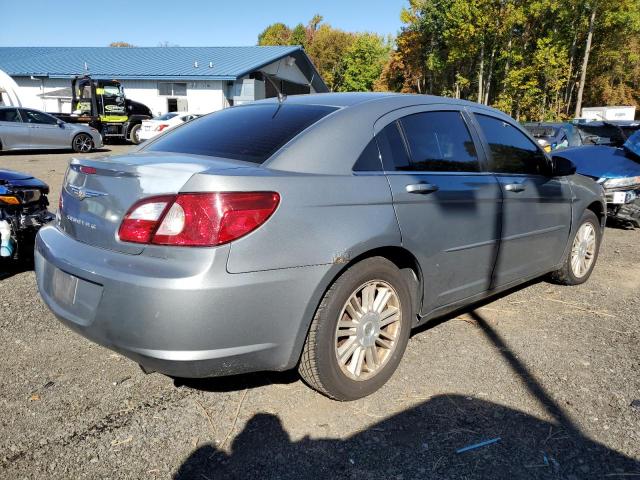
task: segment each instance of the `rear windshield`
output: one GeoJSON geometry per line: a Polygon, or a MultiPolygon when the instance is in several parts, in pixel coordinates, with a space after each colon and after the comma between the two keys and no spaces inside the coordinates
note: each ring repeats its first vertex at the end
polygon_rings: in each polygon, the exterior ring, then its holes
{"type": "Polygon", "coordinates": [[[172,152],[221,157],[252,162],[261,164],[286,143],[308,127],[335,110],[335,107],[324,106],[274,103],[275,104],[257,104],[230,108],[205,116],[167,134],[148,146],[145,151],[172,152]]]}

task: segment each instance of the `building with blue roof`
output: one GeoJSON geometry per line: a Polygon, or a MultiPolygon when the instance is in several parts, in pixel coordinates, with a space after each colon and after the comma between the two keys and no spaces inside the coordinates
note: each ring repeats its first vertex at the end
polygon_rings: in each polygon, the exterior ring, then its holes
{"type": "Polygon", "coordinates": [[[246,47],[139,47],[125,48],[103,47],[0,47],[0,69],[13,78],[18,85],[23,106],[54,112],[71,112],[71,78],[87,74],[97,79],[115,79],[121,82],[128,98],[146,104],[156,115],[172,111],[189,111],[195,113],[208,113],[236,104],[275,96],[277,92],[274,83],[285,95],[327,92],[327,87],[311,61],[302,48],[297,46],[250,46],[246,47]]]}

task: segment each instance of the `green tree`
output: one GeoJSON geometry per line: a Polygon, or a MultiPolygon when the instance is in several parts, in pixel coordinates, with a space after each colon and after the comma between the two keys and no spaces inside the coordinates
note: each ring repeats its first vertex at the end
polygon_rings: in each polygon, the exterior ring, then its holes
{"type": "Polygon", "coordinates": [[[292,30],[290,38],[290,44],[294,45],[298,45],[306,47],[307,43],[307,39],[308,35],[307,30],[304,25],[300,23],[292,30]]]}
{"type": "Polygon", "coordinates": [[[269,45],[280,46],[290,45],[290,42],[292,33],[290,28],[283,23],[275,23],[265,28],[258,36],[258,45],[263,46],[269,45]]]}
{"type": "Polygon", "coordinates": [[[342,60],[342,70],[340,74],[341,81],[336,90],[343,91],[371,91],[376,81],[380,76],[389,54],[390,47],[383,37],[376,34],[368,33],[358,34],[352,44],[347,48],[342,60]]]}
{"type": "Polygon", "coordinates": [[[342,81],[341,74],[343,69],[342,64],[346,52],[355,40],[355,34],[331,27],[329,24],[322,24],[314,33],[312,42],[308,45],[306,50],[327,85],[331,91],[335,91],[339,89],[342,81]]]}

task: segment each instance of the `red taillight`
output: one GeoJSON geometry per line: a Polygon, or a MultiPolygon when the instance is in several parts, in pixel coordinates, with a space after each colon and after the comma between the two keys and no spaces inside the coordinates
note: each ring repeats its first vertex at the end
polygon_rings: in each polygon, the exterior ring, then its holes
{"type": "Polygon", "coordinates": [[[167,124],[161,124],[155,129],[159,132],[161,132],[166,128],[170,126],[167,124]]]}
{"type": "Polygon", "coordinates": [[[80,172],[84,174],[90,175],[91,174],[96,174],[97,171],[96,168],[88,166],[80,166],[79,169],[80,172]]]}
{"type": "Polygon", "coordinates": [[[214,246],[224,244],[244,236],[262,225],[273,213],[278,205],[280,197],[276,192],[223,192],[221,193],[187,193],[170,196],[152,197],[136,203],[125,216],[119,230],[119,238],[123,241],[136,243],[190,246],[214,246]]]}

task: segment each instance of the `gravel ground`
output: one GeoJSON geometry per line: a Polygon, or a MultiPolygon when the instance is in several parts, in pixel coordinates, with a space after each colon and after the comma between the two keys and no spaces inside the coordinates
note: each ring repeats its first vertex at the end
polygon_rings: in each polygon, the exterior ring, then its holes
{"type": "MultiPolygon", "coordinates": [[[[176,381],[158,374],[144,375],[134,363],[75,334],[59,324],[38,297],[33,271],[1,270],[0,293],[0,478],[125,478],[129,479],[320,478],[422,479],[427,478],[640,478],[640,232],[607,228],[599,261],[591,280],[580,287],[562,287],[535,281],[494,301],[432,323],[414,334],[399,370],[385,387],[371,397],[351,403],[336,403],[308,389],[294,372],[264,373],[197,381],[176,381]],[[493,444],[458,453],[459,448],[498,438],[493,444]]],[[[51,201],[55,204],[70,153],[0,155],[0,167],[27,171],[48,182],[52,188],[51,201]]],[[[125,151],[127,147],[115,146],[113,152],[125,151]]]]}

